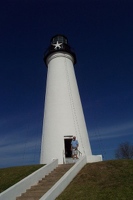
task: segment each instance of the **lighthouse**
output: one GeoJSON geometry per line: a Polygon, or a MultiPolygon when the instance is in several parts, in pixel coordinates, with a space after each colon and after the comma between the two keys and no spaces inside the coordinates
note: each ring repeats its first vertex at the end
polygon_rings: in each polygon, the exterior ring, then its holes
{"type": "Polygon", "coordinates": [[[50,163],[53,159],[58,159],[58,163],[61,164],[69,162],[72,160],[71,143],[73,136],[75,136],[79,143],[79,156],[86,156],[88,162],[99,161],[101,160],[101,156],[93,156],[92,153],[88,134],[87,130],[83,111],[80,97],[76,79],[75,75],[74,66],[76,63],[76,56],[69,44],[67,38],[63,35],[56,35],[52,37],[50,45],[44,56],[44,61],[47,68],[47,75],[46,90],[45,99],[44,114],[42,134],[41,152],[40,159],[40,164],[46,164],[50,163]]]}

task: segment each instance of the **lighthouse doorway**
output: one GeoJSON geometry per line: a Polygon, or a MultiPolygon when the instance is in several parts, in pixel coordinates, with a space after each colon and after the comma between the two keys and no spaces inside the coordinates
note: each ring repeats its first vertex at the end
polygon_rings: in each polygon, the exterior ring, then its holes
{"type": "Polygon", "coordinates": [[[72,157],[71,145],[72,137],[72,136],[67,137],[69,136],[65,136],[64,139],[65,153],[65,157],[68,158],[72,157]]]}

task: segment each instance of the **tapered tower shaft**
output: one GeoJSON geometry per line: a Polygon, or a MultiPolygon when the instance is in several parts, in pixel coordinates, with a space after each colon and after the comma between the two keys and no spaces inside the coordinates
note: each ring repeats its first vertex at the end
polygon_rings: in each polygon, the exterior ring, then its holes
{"type": "MultiPolygon", "coordinates": [[[[68,149],[66,151],[66,138],[71,139],[75,135],[79,143],[79,151],[83,154],[81,155],[91,156],[92,154],[89,140],[85,121],[82,107],[79,93],[76,79],[74,69],[74,65],[76,62],[76,56],[71,50],[70,46],[68,45],[67,38],[61,35],[58,35],[52,38],[50,47],[45,55],[45,62],[48,68],[45,101],[44,115],[42,137],[41,154],[40,163],[46,164],[50,162],[54,159],[58,159],[60,164],[64,163],[64,160],[68,149]]],[[[67,147],[70,148],[69,144],[67,147]]]]}

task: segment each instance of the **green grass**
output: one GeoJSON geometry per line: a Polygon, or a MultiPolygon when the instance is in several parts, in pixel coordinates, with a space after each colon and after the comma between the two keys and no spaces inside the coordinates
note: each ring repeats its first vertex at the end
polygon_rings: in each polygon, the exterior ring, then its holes
{"type": "Polygon", "coordinates": [[[95,163],[88,164],[83,168],[69,185],[64,191],[56,200],[71,200],[69,199],[76,200],[132,200],[133,198],[133,160],[115,160],[111,161],[107,161],[95,163]]]}
{"type": "Polygon", "coordinates": [[[43,166],[38,164],[38,165],[22,166],[15,167],[5,168],[1,168],[0,171],[0,192],[2,192],[8,188],[21,180],[27,176],[43,166]]]}
{"type": "MultiPolygon", "coordinates": [[[[64,191],[56,200],[132,200],[133,198],[133,160],[115,160],[111,161],[106,161],[95,163],[87,164],[78,174],[64,191]]],[[[11,167],[13,168],[0,169],[0,192],[4,191],[6,189],[17,182],[33,172],[39,168],[43,166],[41,165],[31,165],[33,166],[11,167]]]]}

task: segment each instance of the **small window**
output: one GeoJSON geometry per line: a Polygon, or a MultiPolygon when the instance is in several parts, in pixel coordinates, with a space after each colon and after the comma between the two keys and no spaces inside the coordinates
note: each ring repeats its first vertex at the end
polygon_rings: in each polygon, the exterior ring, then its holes
{"type": "Polygon", "coordinates": [[[52,39],[52,43],[57,43],[57,40],[59,43],[63,43],[67,44],[67,39],[63,36],[59,35],[61,36],[56,36],[52,39]]]}

